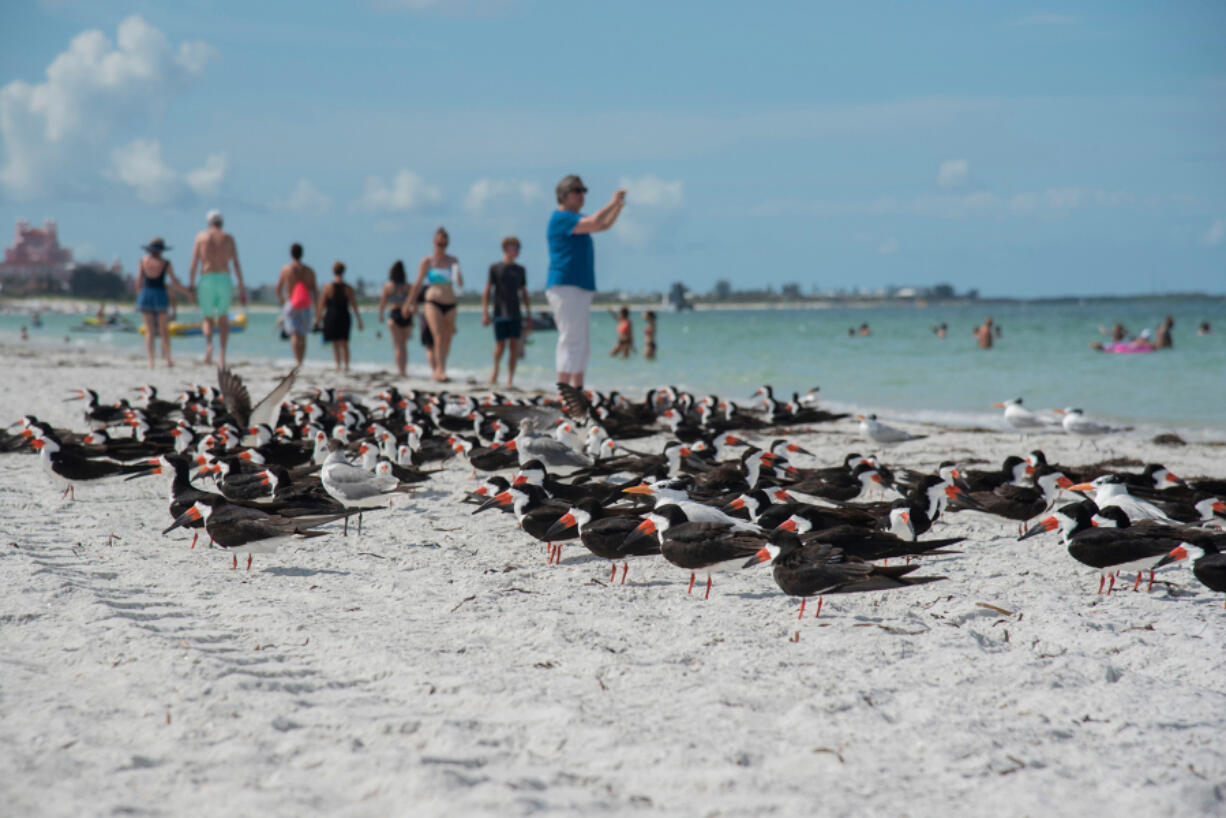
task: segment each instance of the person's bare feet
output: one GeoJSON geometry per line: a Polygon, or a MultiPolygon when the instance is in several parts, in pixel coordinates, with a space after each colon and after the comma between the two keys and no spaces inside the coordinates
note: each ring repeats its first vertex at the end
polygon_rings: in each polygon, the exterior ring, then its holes
{"type": "Polygon", "coordinates": [[[170,358],[166,359],[166,367],[169,368],[173,368],[174,366],[174,361],[170,358]]]}

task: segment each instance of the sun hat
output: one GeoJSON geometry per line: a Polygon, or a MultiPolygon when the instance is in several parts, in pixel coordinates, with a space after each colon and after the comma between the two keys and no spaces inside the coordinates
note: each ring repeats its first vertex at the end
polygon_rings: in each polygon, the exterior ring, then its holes
{"type": "Polygon", "coordinates": [[[206,215],[206,222],[211,225],[215,224],[220,226],[223,222],[222,213],[216,209],[211,209],[206,215]]]}
{"type": "Polygon", "coordinates": [[[586,193],[587,189],[581,179],[578,175],[571,174],[564,177],[556,186],[556,197],[560,203],[568,193],[572,191],[578,191],[586,193]]]}
{"type": "Polygon", "coordinates": [[[160,237],[155,237],[146,245],[141,248],[148,252],[163,252],[172,248],[166,245],[164,239],[160,237]]]}

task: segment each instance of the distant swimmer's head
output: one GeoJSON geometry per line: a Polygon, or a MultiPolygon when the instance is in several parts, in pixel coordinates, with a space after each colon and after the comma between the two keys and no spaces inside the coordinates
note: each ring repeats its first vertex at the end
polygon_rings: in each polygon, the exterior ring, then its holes
{"type": "Polygon", "coordinates": [[[223,226],[223,217],[221,212],[216,209],[212,209],[206,215],[206,221],[208,225],[219,227],[223,226]]]}
{"type": "Polygon", "coordinates": [[[301,260],[303,253],[303,246],[299,243],[294,243],[291,245],[290,252],[291,258],[297,261],[301,260]]]}
{"type": "Polygon", "coordinates": [[[581,198],[588,190],[578,175],[571,174],[564,177],[559,182],[556,187],[556,196],[559,204],[564,204],[570,194],[578,194],[581,198]]]}
{"type": "Polygon", "coordinates": [[[346,266],[342,261],[335,261],[332,268],[334,274],[338,279],[343,277],[346,267],[346,266]]]}

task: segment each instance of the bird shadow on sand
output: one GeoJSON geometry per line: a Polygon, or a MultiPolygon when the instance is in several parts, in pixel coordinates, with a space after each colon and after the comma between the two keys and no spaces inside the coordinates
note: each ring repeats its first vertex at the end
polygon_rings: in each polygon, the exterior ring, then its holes
{"type": "Polygon", "coordinates": [[[758,599],[777,598],[781,595],[776,591],[759,591],[755,592],[730,592],[725,595],[744,599],[758,599]]]}
{"type": "Polygon", "coordinates": [[[275,576],[298,577],[310,577],[320,575],[331,575],[348,576],[351,572],[328,569],[313,569],[298,567],[275,566],[263,569],[262,573],[270,574],[275,576]]]}

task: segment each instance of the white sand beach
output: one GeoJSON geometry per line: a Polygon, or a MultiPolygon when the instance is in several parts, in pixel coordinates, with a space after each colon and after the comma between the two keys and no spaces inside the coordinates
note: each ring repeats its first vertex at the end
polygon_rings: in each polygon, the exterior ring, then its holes
{"type": "MultiPolygon", "coordinates": [[[[1196,582],[1186,562],[1160,572],[1152,593],[1134,592],[1127,578],[1110,597],[1096,595],[1097,573],[1072,560],[1054,533],[1018,543],[1016,524],[973,512],[947,515],[929,536],[965,536],[961,554],[927,558],[924,569],[948,580],[898,592],[826,597],[820,618],[796,619],[799,602],[781,594],[766,567],[718,574],[710,599],[686,594],[687,573],[658,559],[632,562],[626,585],[608,584],[609,564],[568,542],[560,565],[547,565],[544,546],[516,528],[513,518],[457,502],[473,481],[470,470],[454,460],[413,496],[396,496],[393,509],[366,515],[361,537],[329,524],[331,534],[256,556],[251,570],[231,570],[230,554],[190,545],[190,532],[159,533],[170,524],[163,478],[86,483],[66,502],[32,454],[0,454],[0,811],[11,816],[182,815],[778,815],[1212,815],[1226,815],[1226,621],[1223,599],[1196,582]]],[[[0,422],[31,412],[54,424],[82,430],[81,403],[62,403],[72,388],[89,386],[111,401],[144,382],[173,395],[185,381],[214,382],[214,371],[180,357],[180,367],[147,372],[142,357],[113,358],[72,350],[35,350],[7,345],[0,422]]],[[[991,464],[1040,446],[1051,461],[1079,465],[1115,455],[1164,464],[1178,474],[1224,476],[1222,445],[1161,446],[1126,433],[1092,448],[1055,433],[1033,436],[909,426],[930,436],[880,453],[887,465],[933,470],[942,459],[991,464]]],[[[848,419],[793,438],[814,453],[797,465],[834,465],[849,451],[872,451],[848,419]]],[[[293,393],[335,384],[371,396],[387,377],[307,370],[293,393]]],[[[257,397],[285,373],[232,360],[257,397]]]]}

